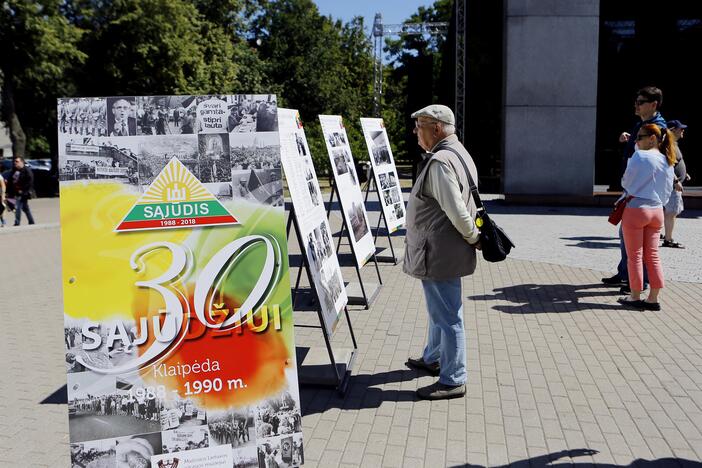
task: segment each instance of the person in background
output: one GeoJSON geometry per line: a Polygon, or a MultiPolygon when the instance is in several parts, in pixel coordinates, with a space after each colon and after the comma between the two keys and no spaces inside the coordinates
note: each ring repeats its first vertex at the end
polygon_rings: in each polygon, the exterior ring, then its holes
{"type": "Polygon", "coordinates": [[[622,221],[622,228],[628,259],[628,276],[631,294],[618,300],[623,305],[640,309],[657,311],[661,309],[658,298],[660,291],[664,286],[663,273],[658,251],[659,234],[663,225],[663,206],[667,203],[673,188],[674,173],[673,169],[676,159],[676,144],[671,132],[654,124],[645,124],[638,131],[636,138],[638,148],[630,159],[622,179],[622,186],[626,192],[621,196],[632,197],[624,210],[622,221]],[[643,275],[644,262],[650,276],[650,293],[646,299],[642,301],[643,275]]]}
{"type": "Polygon", "coordinates": [[[6,188],[4,177],[0,173],[0,227],[5,227],[5,221],[3,216],[6,206],[6,202],[5,198],[6,188]]]}
{"type": "MultiPolygon", "coordinates": [[[[637,135],[640,128],[645,125],[650,124],[655,124],[661,129],[666,129],[666,122],[659,110],[662,104],[663,97],[661,89],[652,86],[648,86],[637,91],[637,95],[634,102],[634,110],[640,121],[636,123],[631,132],[622,132],[619,137],[619,143],[625,143],[625,148],[622,160],[622,173],[623,173],[630,159],[633,155],[636,149],[637,141],[630,135],[637,135]]],[[[619,234],[620,240],[620,250],[621,258],[617,268],[617,273],[611,277],[602,278],[602,282],[607,285],[621,286],[620,292],[627,295],[631,291],[628,282],[628,269],[627,252],[624,237],[620,226],[619,234]]],[[[643,278],[645,290],[648,283],[648,273],[645,268],[643,278]]]]}
{"type": "Polygon", "coordinates": [[[21,221],[21,213],[24,212],[30,225],[35,223],[29,205],[29,199],[32,198],[34,190],[34,179],[32,170],[25,164],[24,157],[16,156],[13,162],[14,166],[8,181],[8,197],[15,199],[15,219],[14,226],[19,226],[21,221]]]}
{"type": "Polygon", "coordinates": [[[676,217],[680,215],[684,208],[682,193],[682,185],[691,178],[687,173],[685,164],[682,153],[679,147],[679,142],[684,136],[685,130],[688,126],[677,120],[672,120],[667,122],[667,126],[671,131],[676,144],[676,162],[674,168],[675,182],[681,183],[675,186],[668,202],[664,207],[664,240],[661,247],[679,248],[684,249],[684,245],[673,240],[673,233],[676,217]]]}
{"type": "Polygon", "coordinates": [[[410,195],[407,207],[407,229],[403,270],[408,275],[421,280],[426,300],[429,326],[427,342],[422,357],[409,358],[406,365],[426,370],[440,379],[433,384],[416,390],[419,398],[431,400],[464,397],[467,377],[466,340],[463,315],[462,277],[473,274],[476,267],[476,249],[480,249],[479,231],[474,221],[477,209],[472,199],[469,180],[478,181],[476,166],[468,152],[455,135],[455,117],[450,108],[442,105],[430,105],[412,114],[419,146],[425,151],[423,165],[410,195]]]}

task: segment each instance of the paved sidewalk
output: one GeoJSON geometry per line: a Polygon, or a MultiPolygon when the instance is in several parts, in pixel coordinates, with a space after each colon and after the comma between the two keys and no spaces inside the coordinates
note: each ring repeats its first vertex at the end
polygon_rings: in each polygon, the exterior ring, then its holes
{"type": "MultiPolygon", "coordinates": [[[[414,389],[433,382],[433,378],[405,368],[406,356],[420,354],[427,326],[420,283],[401,274],[401,266],[380,265],[385,285],[370,310],[351,308],[351,317],[359,344],[355,375],[344,400],[330,390],[302,388],[302,396],[306,467],[363,466],[499,466],[511,464],[542,467],[557,463],[627,466],[645,460],[656,466],[702,466],[702,283],[670,281],[662,296],[663,312],[643,312],[622,309],[616,302],[617,290],[599,285],[602,272],[588,267],[593,257],[616,249],[587,249],[558,238],[590,235],[607,220],[592,215],[565,222],[562,213],[509,213],[503,210],[494,217],[518,238],[514,257],[500,264],[479,263],[477,274],[464,280],[465,308],[469,365],[468,397],[440,402],[416,401],[414,389]],[[538,237],[554,240],[550,249],[536,244],[533,226],[543,227],[538,237]]],[[[0,354],[4,357],[0,382],[0,467],[69,466],[60,279],[59,230],[52,228],[21,228],[0,234],[0,311],[3,321],[0,336],[0,354]]],[[[296,328],[296,342],[300,345],[324,345],[318,330],[296,328]]],[[[350,336],[343,322],[333,340],[335,346],[350,346],[350,336]]],[[[690,227],[682,226],[681,234],[699,232],[699,220],[690,218],[690,227]]],[[[313,321],[316,317],[302,312],[295,317],[298,324],[313,321]]],[[[687,272],[686,261],[699,263],[700,256],[678,260],[687,272]]],[[[369,281],[376,273],[371,265],[363,270],[369,281]]],[[[344,277],[351,280],[355,270],[345,268],[344,277]]]]}

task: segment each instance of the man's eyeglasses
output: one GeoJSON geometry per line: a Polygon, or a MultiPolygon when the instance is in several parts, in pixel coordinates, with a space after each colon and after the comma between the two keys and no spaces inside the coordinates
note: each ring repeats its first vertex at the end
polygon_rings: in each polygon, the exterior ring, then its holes
{"type": "Polygon", "coordinates": [[[654,101],[641,99],[636,99],[635,102],[636,105],[643,105],[643,104],[652,102],[654,101]]]}
{"type": "Polygon", "coordinates": [[[651,136],[651,134],[640,134],[636,136],[636,141],[639,141],[651,136]]]}
{"type": "Polygon", "coordinates": [[[426,126],[429,125],[437,124],[439,122],[433,121],[427,121],[421,122],[418,120],[416,120],[415,123],[415,128],[421,128],[426,126]]]}

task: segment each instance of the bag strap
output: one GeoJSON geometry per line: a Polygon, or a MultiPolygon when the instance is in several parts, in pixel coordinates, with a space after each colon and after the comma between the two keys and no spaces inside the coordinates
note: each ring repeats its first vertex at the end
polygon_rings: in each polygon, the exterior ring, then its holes
{"type": "Polygon", "coordinates": [[[449,151],[453,153],[457,156],[463,167],[467,176],[469,183],[470,191],[476,205],[477,211],[485,210],[483,205],[477,188],[474,182],[470,172],[462,156],[454,149],[448,146],[445,146],[438,149],[441,150],[445,150],[449,151]]]}

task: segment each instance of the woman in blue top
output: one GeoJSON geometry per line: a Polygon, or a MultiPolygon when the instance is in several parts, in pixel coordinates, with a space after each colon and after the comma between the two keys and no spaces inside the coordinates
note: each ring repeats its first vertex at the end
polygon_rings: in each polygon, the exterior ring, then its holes
{"type": "Polygon", "coordinates": [[[622,227],[628,260],[628,272],[631,295],[619,300],[622,304],[648,310],[660,310],[658,295],[664,284],[663,274],[658,251],[659,236],[664,220],[663,206],[667,203],[673,188],[674,171],[673,166],[676,160],[676,144],[669,130],[660,128],[654,124],[646,124],[639,129],[636,138],[638,148],[628,162],[626,170],[622,178],[622,185],[626,196],[631,197],[623,213],[622,227]],[[643,265],[644,261],[649,275],[651,290],[647,299],[641,300],[641,294],[643,283],[643,265]]]}

